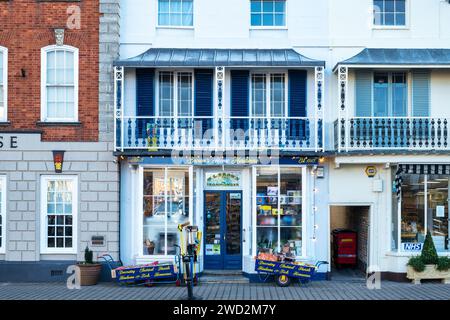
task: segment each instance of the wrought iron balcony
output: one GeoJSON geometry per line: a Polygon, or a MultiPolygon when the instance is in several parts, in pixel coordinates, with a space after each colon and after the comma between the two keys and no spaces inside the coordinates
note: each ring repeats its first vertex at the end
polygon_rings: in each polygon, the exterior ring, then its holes
{"type": "Polygon", "coordinates": [[[354,117],[352,118],[342,118],[335,121],[334,126],[335,146],[340,152],[356,150],[415,150],[419,151],[444,150],[449,150],[448,130],[449,119],[443,118],[419,117],[354,117]]]}
{"type": "Polygon", "coordinates": [[[222,150],[239,150],[276,149],[282,151],[320,151],[323,147],[323,121],[305,117],[208,117],[149,117],[125,116],[116,118],[116,150],[171,150],[175,149],[184,150],[197,150],[201,149],[222,150]]]}

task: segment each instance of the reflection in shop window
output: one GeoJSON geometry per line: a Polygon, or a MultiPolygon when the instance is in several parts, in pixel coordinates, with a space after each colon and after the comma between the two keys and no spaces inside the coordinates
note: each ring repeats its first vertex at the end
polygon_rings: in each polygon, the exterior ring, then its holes
{"type": "Polygon", "coordinates": [[[393,249],[397,248],[396,242],[397,230],[400,229],[401,250],[408,251],[408,245],[416,243],[423,243],[427,232],[431,232],[437,251],[442,252],[449,251],[449,227],[448,202],[449,176],[443,175],[403,174],[402,177],[401,198],[399,202],[393,201],[393,230],[392,234],[393,238],[393,249]],[[399,203],[400,209],[400,224],[399,226],[395,217],[399,203]]]}
{"type": "Polygon", "coordinates": [[[282,246],[289,244],[292,253],[298,256],[302,255],[302,175],[301,168],[296,168],[282,167],[278,168],[270,167],[261,167],[257,169],[256,185],[257,189],[256,195],[257,237],[257,246],[258,252],[268,252],[270,253],[279,252],[282,246]]]}
{"type": "Polygon", "coordinates": [[[178,224],[183,223],[189,220],[189,171],[181,169],[170,169],[150,170],[144,170],[144,197],[143,202],[144,206],[143,210],[144,214],[143,221],[143,242],[144,246],[143,251],[143,255],[171,255],[176,254],[176,246],[179,242],[179,234],[177,228],[178,224]]]}

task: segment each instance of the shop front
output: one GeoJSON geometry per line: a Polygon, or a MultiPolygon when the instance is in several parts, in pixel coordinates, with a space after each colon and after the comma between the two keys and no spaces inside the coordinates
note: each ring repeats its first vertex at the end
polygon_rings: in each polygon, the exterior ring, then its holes
{"type": "Polygon", "coordinates": [[[196,271],[209,270],[240,270],[245,274],[254,274],[254,257],[261,252],[273,253],[278,252],[287,244],[294,255],[301,260],[314,260],[314,250],[307,246],[313,246],[313,235],[315,230],[314,219],[307,220],[313,214],[315,169],[318,164],[318,159],[311,159],[282,158],[277,164],[243,163],[236,165],[198,165],[194,163],[174,164],[170,158],[154,157],[142,157],[122,159],[121,188],[121,260],[127,264],[141,264],[155,262],[173,261],[180,241],[179,224],[187,222],[198,226],[202,233],[202,244],[196,271]]]}

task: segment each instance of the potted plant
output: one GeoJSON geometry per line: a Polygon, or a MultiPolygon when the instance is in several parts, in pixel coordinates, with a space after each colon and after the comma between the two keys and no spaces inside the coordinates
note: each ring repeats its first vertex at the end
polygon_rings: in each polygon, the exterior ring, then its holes
{"type": "Polygon", "coordinates": [[[147,251],[149,255],[153,255],[154,254],[155,246],[155,242],[153,241],[148,240],[150,239],[146,239],[145,242],[146,248],[147,246],[147,251]]]}
{"type": "Polygon", "coordinates": [[[439,257],[436,250],[431,234],[428,231],[420,256],[415,256],[410,258],[407,265],[407,278],[412,280],[416,284],[420,284],[421,279],[442,279],[442,283],[450,284],[450,257],[439,257]]]}
{"type": "Polygon", "coordinates": [[[98,281],[102,267],[101,263],[93,263],[93,251],[86,246],[84,255],[85,261],[78,264],[80,272],[80,285],[84,286],[97,285],[98,281]]]}

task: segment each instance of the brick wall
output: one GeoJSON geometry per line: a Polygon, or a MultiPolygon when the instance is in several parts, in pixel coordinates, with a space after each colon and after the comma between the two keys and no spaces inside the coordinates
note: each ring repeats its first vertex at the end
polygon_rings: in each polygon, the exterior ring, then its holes
{"type": "Polygon", "coordinates": [[[99,62],[99,0],[61,1],[16,0],[12,1],[0,1],[0,46],[8,47],[8,120],[10,124],[0,126],[0,131],[21,130],[37,130],[42,132],[42,140],[47,141],[98,141],[99,117],[98,113],[99,91],[99,62]],[[64,44],[79,48],[79,121],[80,125],[51,126],[39,124],[40,118],[40,64],[41,48],[55,43],[54,28],[65,28],[64,44]],[[73,5],[80,6],[81,12],[80,29],[70,29],[66,27],[69,16],[67,8],[73,5]],[[26,76],[22,78],[21,69],[25,70],[26,76]]]}

